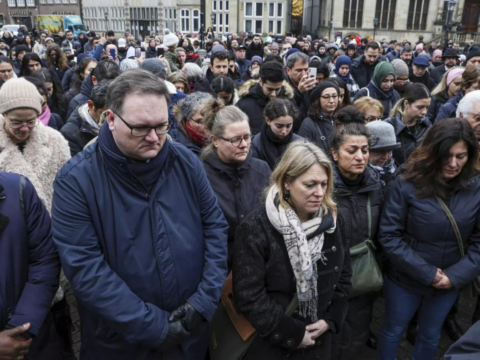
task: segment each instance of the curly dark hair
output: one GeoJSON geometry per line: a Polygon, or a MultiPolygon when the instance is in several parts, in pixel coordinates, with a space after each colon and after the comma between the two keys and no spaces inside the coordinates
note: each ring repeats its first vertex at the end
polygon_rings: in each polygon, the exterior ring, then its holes
{"type": "Polygon", "coordinates": [[[477,142],[472,128],[467,120],[458,118],[449,118],[437,122],[428,132],[421,146],[413,151],[402,171],[405,180],[412,182],[415,186],[417,190],[416,195],[420,198],[424,198],[437,196],[445,200],[453,189],[464,188],[468,187],[471,179],[480,173],[480,166],[478,163],[478,151],[477,142]],[[467,145],[468,159],[461,172],[456,178],[450,181],[445,180],[443,174],[443,167],[450,155],[450,148],[459,141],[463,141],[467,145]]]}

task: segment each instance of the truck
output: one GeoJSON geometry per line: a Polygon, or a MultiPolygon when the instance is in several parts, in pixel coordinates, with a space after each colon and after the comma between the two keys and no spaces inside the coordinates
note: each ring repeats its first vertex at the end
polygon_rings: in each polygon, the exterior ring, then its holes
{"type": "Polygon", "coordinates": [[[61,15],[38,15],[37,18],[37,30],[42,31],[48,29],[49,33],[55,35],[62,31],[71,30],[75,36],[78,36],[81,32],[86,33],[86,28],[82,21],[81,17],[77,15],[59,16],[61,15]]]}

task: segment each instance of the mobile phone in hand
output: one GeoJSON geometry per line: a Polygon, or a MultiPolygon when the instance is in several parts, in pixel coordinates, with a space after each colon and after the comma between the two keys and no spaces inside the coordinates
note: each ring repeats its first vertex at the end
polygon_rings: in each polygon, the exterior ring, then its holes
{"type": "Polygon", "coordinates": [[[141,53],[141,49],[139,48],[135,48],[135,56],[136,58],[140,58],[141,53]]]}
{"type": "Polygon", "coordinates": [[[116,59],[115,50],[116,49],[110,49],[110,55],[114,61],[116,59]]]}
{"type": "Polygon", "coordinates": [[[164,54],[164,49],[162,48],[157,48],[157,57],[159,56],[163,56],[164,54]]]}
{"type": "Polygon", "coordinates": [[[308,78],[315,78],[316,80],[317,72],[317,68],[308,68],[308,78]]]}

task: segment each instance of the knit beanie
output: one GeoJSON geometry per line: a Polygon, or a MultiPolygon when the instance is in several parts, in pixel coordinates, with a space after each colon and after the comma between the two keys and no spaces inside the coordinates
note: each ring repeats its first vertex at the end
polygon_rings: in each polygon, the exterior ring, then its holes
{"type": "Polygon", "coordinates": [[[297,48],[291,48],[293,49],[289,49],[285,55],[285,60],[289,58],[288,57],[292,54],[296,52],[300,52],[301,51],[297,48]]]}
{"type": "Polygon", "coordinates": [[[323,91],[327,89],[328,88],[334,88],[337,92],[337,94],[341,94],[338,86],[336,83],[328,81],[323,81],[315,87],[312,91],[310,96],[310,100],[312,104],[319,99],[323,91]]]}
{"type": "Polygon", "coordinates": [[[415,48],[415,50],[422,50],[422,52],[424,47],[423,43],[419,43],[415,48]]]}
{"type": "Polygon", "coordinates": [[[442,56],[442,50],[436,50],[433,52],[433,56],[432,56],[434,60],[437,56],[443,57],[442,56]]]}
{"type": "Polygon", "coordinates": [[[43,97],[39,93],[35,85],[28,81],[22,78],[12,78],[4,83],[0,90],[0,114],[4,114],[12,110],[20,108],[30,108],[35,110],[39,116],[42,112],[43,97]]]}
{"type": "Polygon", "coordinates": [[[401,76],[409,76],[409,70],[407,64],[401,59],[394,59],[391,63],[394,68],[395,72],[395,77],[397,78],[401,76]]]}
{"type": "Polygon", "coordinates": [[[350,57],[346,55],[342,55],[337,58],[335,65],[336,72],[338,73],[339,70],[341,66],[346,65],[348,65],[349,68],[351,68],[351,62],[352,62],[350,57]]]}
{"type": "Polygon", "coordinates": [[[83,53],[81,53],[77,55],[76,60],[77,64],[81,64],[80,63],[84,58],[88,57],[88,55],[83,53]]]}
{"type": "Polygon", "coordinates": [[[348,43],[347,50],[347,51],[350,50],[356,50],[356,45],[351,43],[349,45],[348,43]]]}
{"type": "Polygon", "coordinates": [[[451,82],[457,78],[457,77],[462,75],[464,73],[465,69],[461,68],[453,68],[447,72],[446,83],[447,87],[449,86],[451,82]]]}
{"type": "Polygon", "coordinates": [[[262,66],[263,60],[260,56],[253,56],[251,59],[251,63],[255,62],[255,61],[259,62],[260,66],[261,64],[262,66]]]}
{"type": "Polygon", "coordinates": [[[213,47],[211,51],[211,55],[212,55],[218,52],[225,52],[226,50],[224,46],[220,44],[218,44],[214,46],[213,47]]]}
{"type": "Polygon", "coordinates": [[[169,29],[164,29],[163,34],[164,32],[163,44],[168,47],[174,46],[174,45],[178,44],[179,40],[175,34],[171,33],[169,29]]]}
{"type": "Polygon", "coordinates": [[[466,58],[467,64],[469,60],[474,57],[480,57],[480,49],[478,47],[474,47],[471,51],[469,51],[467,56],[466,58]]]}
{"type": "Polygon", "coordinates": [[[144,60],[141,65],[141,68],[145,70],[149,71],[155,75],[165,80],[167,76],[165,68],[163,61],[157,58],[150,58],[144,60]]]}
{"type": "Polygon", "coordinates": [[[139,66],[138,62],[134,59],[124,59],[120,64],[120,71],[123,72],[130,69],[134,69],[139,67],[139,66]]]}
{"type": "Polygon", "coordinates": [[[375,83],[379,88],[383,80],[389,75],[393,75],[395,78],[395,70],[392,64],[386,61],[385,61],[378,63],[376,67],[375,68],[373,78],[375,83]]]}

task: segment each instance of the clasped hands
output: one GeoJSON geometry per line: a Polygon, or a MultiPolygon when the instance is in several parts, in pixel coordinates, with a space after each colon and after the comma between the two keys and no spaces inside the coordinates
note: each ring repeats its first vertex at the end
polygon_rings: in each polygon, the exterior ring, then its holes
{"type": "Polygon", "coordinates": [[[433,286],[438,289],[449,289],[453,287],[453,285],[449,278],[447,276],[441,269],[437,269],[437,271],[434,279],[432,283],[433,286]]]}
{"type": "Polygon", "coordinates": [[[299,344],[299,348],[305,348],[309,346],[315,345],[315,339],[316,339],[324,333],[330,328],[329,324],[324,320],[320,320],[312,324],[306,326],[304,337],[300,345],[299,344]]]}

